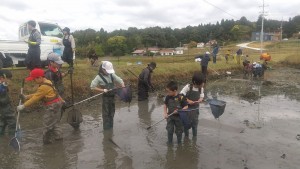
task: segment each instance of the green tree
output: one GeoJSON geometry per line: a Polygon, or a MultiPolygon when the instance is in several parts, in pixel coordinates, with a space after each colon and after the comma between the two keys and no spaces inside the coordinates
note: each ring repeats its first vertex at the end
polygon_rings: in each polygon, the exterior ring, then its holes
{"type": "Polygon", "coordinates": [[[120,56],[125,55],[126,49],[127,51],[126,38],[123,36],[112,36],[114,37],[110,37],[107,41],[107,46],[110,52],[113,56],[120,56]]]}

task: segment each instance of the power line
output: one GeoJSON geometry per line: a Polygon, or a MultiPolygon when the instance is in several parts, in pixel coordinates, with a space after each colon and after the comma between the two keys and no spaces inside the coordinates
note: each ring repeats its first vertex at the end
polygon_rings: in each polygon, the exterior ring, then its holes
{"type": "Polygon", "coordinates": [[[231,14],[217,6],[205,0],[203,0],[203,1],[212,6],[216,8],[229,15],[237,19],[240,19],[235,16],[231,14]]]}

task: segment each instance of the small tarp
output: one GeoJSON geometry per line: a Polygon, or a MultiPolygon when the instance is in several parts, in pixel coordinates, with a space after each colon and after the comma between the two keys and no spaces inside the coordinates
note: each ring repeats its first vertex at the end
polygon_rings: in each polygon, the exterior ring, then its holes
{"type": "Polygon", "coordinates": [[[210,100],[208,101],[213,115],[216,119],[220,117],[224,112],[226,106],[226,102],[224,101],[219,100],[215,99],[210,100]]]}

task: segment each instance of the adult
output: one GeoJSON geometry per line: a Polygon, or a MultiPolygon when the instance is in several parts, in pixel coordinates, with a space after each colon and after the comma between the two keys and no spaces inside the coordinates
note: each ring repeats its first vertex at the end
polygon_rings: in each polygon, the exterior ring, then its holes
{"type": "Polygon", "coordinates": [[[102,104],[102,108],[103,128],[105,130],[112,129],[113,127],[113,123],[115,111],[115,99],[114,101],[115,92],[114,90],[115,84],[119,85],[121,87],[125,87],[123,80],[118,76],[116,75],[111,62],[107,61],[102,61],[102,63],[100,66],[98,75],[97,75],[91,83],[90,88],[95,91],[101,92],[103,93],[102,104]]]}
{"type": "Polygon", "coordinates": [[[209,64],[210,58],[210,53],[207,51],[201,60],[201,68],[202,74],[204,78],[204,82],[206,82],[207,74],[208,62],[209,64]]]}
{"type": "Polygon", "coordinates": [[[143,69],[143,71],[139,74],[138,87],[138,101],[143,101],[148,99],[149,95],[148,93],[150,88],[151,89],[154,90],[154,88],[151,81],[151,75],[156,67],[156,63],[154,62],[150,62],[147,67],[143,69]]]}
{"type": "Polygon", "coordinates": [[[219,51],[219,47],[217,44],[213,49],[212,53],[213,57],[213,63],[216,64],[216,58],[219,51]]]}
{"type": "Polygon", "coordinates": [[[75,55],[73,55],[75,51],[75,42],[74,38],[70,33],[70,29],[67,27],[66,26],[63,30],[64,35],[63,40],[63,44],[65,48],[64,49],[62,59],[63,61],[68,63],[69,65],[69,67],[73,67],[73,56],[75,55]]]}
{"type": "Polygon", "coordinates": [[[239,48],[236,53],[236,61],[239,66],[240,64],[241,57],[243,54],[242,48],[239,48]]]}
{"type": "Polygon", "coordinates": [[[35,68],[37,68],[41,67],[41,61],[40,56],[41,52],[40,48],[41,40],[41,33],[35,28],[36,26],[36,22],[32,20],[31,20],[27,22],[29,32],[30,32],[29,40],[24,42],[28,43],[28,51],[27,55],[25,59],[25,64],[27,68],[27,69],[32,70],[35,68]]]}

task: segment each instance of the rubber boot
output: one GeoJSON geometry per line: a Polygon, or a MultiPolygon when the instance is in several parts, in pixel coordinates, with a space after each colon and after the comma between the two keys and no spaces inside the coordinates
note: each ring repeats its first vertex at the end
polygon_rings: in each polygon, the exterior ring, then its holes
{"type": "Polygon", "coordinates": [[[188,129],[184,129],[184,132],[185,138],[189,138],[189,130],[188,129]]]}
{"type": "Polygon", "coordinates": [[[177,143],[180,144],[182,143],[182,134],[177,134],[177,143]]]}
{"type": "Polygon", "coordinates": [[[195,127],[193,127],[192,130],[193,137],[197,137],[197,128],[195,127]]]}
{"type": "Polygon", "coordinates": [[[172,144],[173,140],[173,133],[168,133],[168,142],[166,143],[171,144],[172,144]]]}

